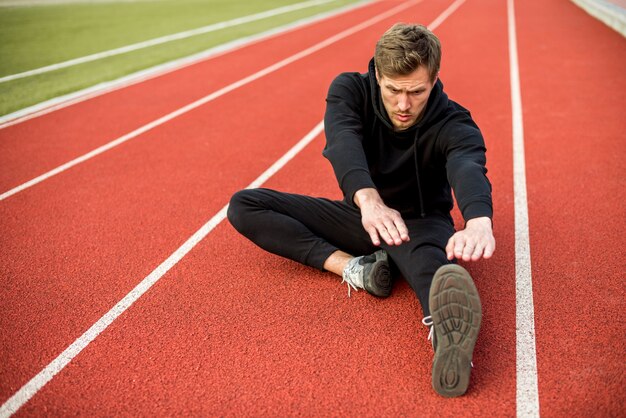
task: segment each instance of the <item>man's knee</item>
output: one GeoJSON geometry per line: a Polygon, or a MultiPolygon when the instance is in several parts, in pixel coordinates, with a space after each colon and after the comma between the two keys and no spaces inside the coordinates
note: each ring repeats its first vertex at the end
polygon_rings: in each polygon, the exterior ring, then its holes
{"type": "Polygon", "coordinates": [[[418,264],[423,265],[430,265],[428,264],[437,265],[444,264],[446,259],[445,249],[435,245],[426,244],[428,245],[423,245],[417,248],[414,253],[414,256],[418,264]]]}
{"type": "Polygon", "coordinates": [[[256,190],[243,189],[237,192],[231,197],[227,213],[227,217],[232,226],[241,233],[245,235],[245,232],[249,223],[249,213],[257,205],[258,199],[255,198],[256,190]]]}
{"type": "Polygon", "coordinates": [[[429,285],[436,270],[444,264],[448,263],[444,249],[435,245],[424,245],[415,249],[411,257],[411,262],[412,268],[409,269],[410,273],[410,277],[407,277],[410,283],[414,283],[417,288],[427,285],[429,285]]]}

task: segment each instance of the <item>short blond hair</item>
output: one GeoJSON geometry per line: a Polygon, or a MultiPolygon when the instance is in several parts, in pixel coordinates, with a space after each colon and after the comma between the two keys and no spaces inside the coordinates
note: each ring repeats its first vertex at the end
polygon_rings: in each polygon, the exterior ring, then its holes
{"type": "Polygon", "coordinates": [[[441,47],[439,39],[428,29],[422,25],[397,23],[384,33],[377,43],[374,57],[376,68],[380,75],[394,76],[410,74],[422,65],[428,69],[431,81],[435,80],[439,72],[441,57],[441,47]]]}

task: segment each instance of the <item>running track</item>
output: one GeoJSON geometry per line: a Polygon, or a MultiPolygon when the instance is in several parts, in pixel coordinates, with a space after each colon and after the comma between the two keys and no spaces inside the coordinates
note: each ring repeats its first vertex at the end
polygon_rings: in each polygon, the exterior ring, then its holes
{"type": "MultiPolygon", "coordinates": [[[[223,221],[28,400],[17,401],[20,416],[169,416],[173,415],[218,416],[453,416],[521,416],[538,411],[544,416],[619,416],[626,401],[623,251],[620,238],[625,232],[624,130],[626,41],[566,0],[528,0],[515,3],[525,154],[536,345],[538,404],[517,405],[516,355],[515,240],[511,91],[506,0],[467,0],[435,29],[445,48],[441,76],[449,95],[471,109],[487,140],[490,177],[494,187],[496,254],[491,260],[469,265],[484,303],[484,323],[475,354],[475,367],[467,396],[445,401],[430,389],[431,354],[416,299],[405,282],[398,282],[390,299],[378,300],[360,291],[349,298],[337,278],[261,252],[223,221]]],[[[447,0],[397,1],[383,0],[239,49],[191,66],[0,130],[0,194],[335,35],[400,6],[402,10],[143,133],[114,148],[0,201],[1,242],[0,261],[0,397],[3,405],[54,360],[224,207],[233,192],[249,185],[321,121],[328,83],[341,71],[364,71],[377,37],[395,21],[432,22],[454,2],[447,0]]],[[[321,133],[263,185],[308,194],[340,197],[329,164],[319,155],[325,141],[321,133]]]]}

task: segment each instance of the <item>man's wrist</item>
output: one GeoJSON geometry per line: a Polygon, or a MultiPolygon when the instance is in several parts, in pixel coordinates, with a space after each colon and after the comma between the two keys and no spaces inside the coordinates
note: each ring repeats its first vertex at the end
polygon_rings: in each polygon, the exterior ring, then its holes
{"type": "Polygon", "coordinates": [[[487,227],[491,229],[492,229],[493,225],[492,219],[490,217],[484,216],[483,217],[479,217],[473,218],[467,221],[466,222],[466,228],[469,226],[474,226],[474,225],[482,227],[487,227]]]}
{"type": "Polygon", "coordinates": [[[380,196],[376,188],[363,188],[355,192],[353,199],[354,203],[360,208],[367,203],[375,201],[380,200],[380,196]]]}

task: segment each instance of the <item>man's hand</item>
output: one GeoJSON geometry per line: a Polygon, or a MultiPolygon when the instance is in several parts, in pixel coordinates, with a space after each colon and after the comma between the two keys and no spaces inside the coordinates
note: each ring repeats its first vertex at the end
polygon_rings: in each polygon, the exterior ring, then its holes
{"type": "Polygon", "coordinates": [[[357,206],[361,209],[362,223],[364,228],[369,234],[373,244],[379,247],[381,238],[389,245],[400,245],[404,242],[409,242],[408,230],[399,212],[386,206],[376,189],[372,188],[365,188],[357,191],[354,196],[354,200],[357,206]]]}
{"type": "Polygon", "coordinates": [[[451,260],[456,257],[465,261],[478,261],[481,257],[486,259],[490,258],[495,250],[495,239],[493,235],[491,219],[487,217],[480,217],[467,221],[465,229],[461,231],[456,232],[449,240],[446,247],[447,258],[451,260]]]}

